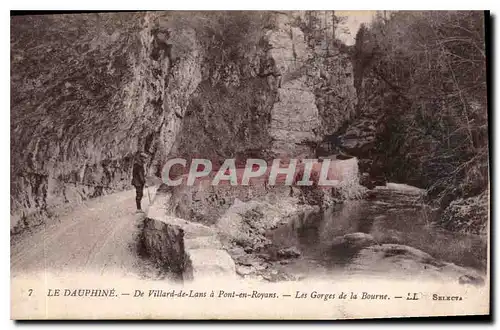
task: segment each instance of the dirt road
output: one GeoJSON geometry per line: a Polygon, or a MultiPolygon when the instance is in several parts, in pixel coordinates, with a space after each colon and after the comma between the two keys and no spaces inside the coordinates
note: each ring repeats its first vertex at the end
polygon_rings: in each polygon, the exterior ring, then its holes
{"type": "MultiPolygon", "coordinates": [[[[53,273],[76,272],[91,272],[103,275],[133,276],[144,277],[147,272],[154,272],[148,264],[137,255],[137,237],[139,226],[145,214],[135,214],[135,190],[130,190],[93,199],[77,206],[72,210],[54,219],[49,219],[46,224],[36,229],[33,233],[14,238],[11,247],[11,276],[46,271],[53,273]]],[[[142,201],[143,209],[147,211],[149,202],[146,190],[142,201]]],[[[150,187],[151,198],[153,198],[156,187],[150,187]]]]}

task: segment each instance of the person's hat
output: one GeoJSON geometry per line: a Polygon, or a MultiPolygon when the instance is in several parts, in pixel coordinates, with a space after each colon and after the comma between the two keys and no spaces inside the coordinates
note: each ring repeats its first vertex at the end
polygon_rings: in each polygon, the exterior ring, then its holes
{"type": "Polygon", "coordinates": [[[149,155],[143,152],[138,151],[136,152],[134,157],[137,159],[142,159],[150,157],[148,156],[149,155]]]}

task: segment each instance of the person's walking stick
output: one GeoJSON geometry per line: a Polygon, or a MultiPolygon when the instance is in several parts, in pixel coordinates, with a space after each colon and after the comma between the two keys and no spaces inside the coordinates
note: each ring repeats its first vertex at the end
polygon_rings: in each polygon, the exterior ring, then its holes
{"type": "Polygon", "coordinates": [[[148,196],[149,201],[149,205],[151,205],[151,199],[148,185],[146,188],[148,196]]]}

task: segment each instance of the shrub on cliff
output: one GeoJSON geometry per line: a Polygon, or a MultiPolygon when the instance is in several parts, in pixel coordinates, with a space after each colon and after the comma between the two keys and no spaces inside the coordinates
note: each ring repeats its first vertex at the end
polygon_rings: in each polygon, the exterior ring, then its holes
{"type": "Polygon", "coordinates": [[[464,199],[462,198],[455,200],[446,208],[438,222],[438,224],[447,229],[464,233],[483,234],[487,234],[488,227],[487,225],[489,205],[489,197],[486,191],[477,196],[464,199]]]}

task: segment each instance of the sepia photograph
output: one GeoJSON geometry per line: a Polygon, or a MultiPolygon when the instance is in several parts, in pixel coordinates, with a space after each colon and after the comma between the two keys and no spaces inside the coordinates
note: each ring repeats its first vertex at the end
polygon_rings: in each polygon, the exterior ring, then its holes
{"type": "Polygon", "coordinates": [[[10,282],[11,320],[113,319],[359,319],[490,314],[490,181],[489,100],[490,13],[486,11],[348,11],[344,10],[15,12],[10,12],[10,282]]]}

